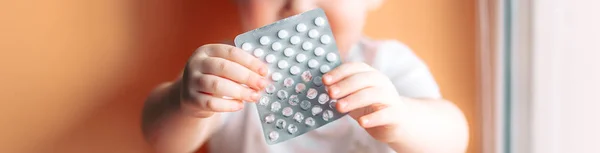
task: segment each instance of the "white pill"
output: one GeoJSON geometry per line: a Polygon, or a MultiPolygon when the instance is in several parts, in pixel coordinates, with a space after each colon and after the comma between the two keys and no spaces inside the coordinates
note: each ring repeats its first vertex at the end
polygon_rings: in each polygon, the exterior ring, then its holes
{"type": "Polygon", "coordinates": [[[316,98],[317,94],[318,94],[317,90],[313,88],[310,88],[307,93],[306,97],[309,99],[312,99],[316,98]]]}
{"type": "Polygon", "coordinates": [[[277,63],[279,64],[277,64],[280,69],[284,69],[288,67],[288,62],[284,60],[282,60],[277,63]]]}
{"type": "Polygon", "coordinates": [[[313,59],[312,59],[308,61],[308,65],[310,68],[314,68],[318,67],[319,64],[317,60],[313,59]]]}
{"type": "Polygon", "coordinates": [[[276,141],[279,137],[279,133],[276,131],[272,131],[270,132],[268,137],[270,141],[276,141]]]}
{"type": "Polygon", "coordinates": [[[322,112],[323,110],[319,105],[315,105],[311,110],[312,115],[314,116],[322,112]]]}
{"type": "Polygon", "coordinates": [[[276,127],[280,129],[283,129],[286,125],[286,121],[283,119],[277,119],[276,122],[276,127]]]}
{"type": "Polygon", "coordinates": [[[315,25],[320,26],[326,25],[325,24],[325,19],[322,17],[316,17],[314,21],[315,25]]]}
{"type": "Polygon", "coordinates": [[[248,43],[243,43],[242,45],[242,49],[248,51],[249,51],[253,48],[252,44],[248,43]]]}
{"type": "Polygon", "coordinates": [[[271,108],[270,108],[272,112],[276,112],[280,110],[281,108],[281,103],[280,103],[276,101],[271,104],[271,108]]]}
{"type": "Polygon", "coordinates": [[[308,82],[312,80],[312,75],[310,71],[308,70],[306,71],[304,71],[301,75],[301,77],[304,82],[308,82]]]}
{"type": "Polygon", "coordinates": [[[296,61],[299,63],[302,63],[303,62],[307,59],[306,55],[300,53],[300,55],[299,53],[296,57],[296,61]]]}
{"type": "Polygon", "coordinates": [[[298,112],[297,111],[294,115],[293,119],[297,122],[300,123],[304,120],[304,115],[302,113],[298,112]]]}
{"type": "Polygon", "coordinates": [[[287,91],[283,90],[279,90],[277,93],[277,97],[282,100],[286,99],[288,95],[287,91]]]}
{"type": "Polygon", "coordinates": [[[290,48],[286,48],[285,50],[284,48],[284,55],[287,57],[289,57],[295,54],[295,53],[294,49],[290,48]]]}
{"type": "Polygon", "coordinates": [[[311,107],[311,103],[307,100],[303,100],[302,102],[301,100],[300,106],[303,110],[307,110],[311,107]]]}
{"type": "Polygon", "coordinates": [[[296,30],[299,32],[303,32],[307,30],[307,26],[305,24],[301,23],[296,26],[296,30]]]}
{"type": "Polygon", "coordinates": [[[329,121],[329,119],[333,118],[333,111],[329,110],[326,110],[323,114],[323,120],[328,121],[329,121]]]}
{"type": "Polygon", "coordinates": [[[264,55],[264,50],[260,48],[258,48],[254,50],[253,55],[256,57],[260,57],[264,55]]]}
{"type": "Polygon", "coordinates": [[[273,49],[271,50],[278,51],[282,49],[282,44],[278,42],[274,42],[271,47],[273,49]]]}
{"type": "Polygon", "coordinates": [[[288,37],[289,35],[287,31],[285,30],[280,30],[277,35],[278,35],[279,38],[283,39],[288,37]]]}
{"type": "Polygon", "coordinates": [[[265,120],[265,123],[269,124],[274,122],[275,121],[275,117],[274,114],[270,114],[266,116],[264,120],[265,120]]]}
{"type": "Polygon", "coordinates": [[[300,93],[304,91],[306,89],[306,85],[305,85],[302,83],[298,83],[295,88],[296,93],[300,93]]]}
{"type": "Polygon", "coordinates": [[[318,101],[320,104],[325,104],[328,100],[329,102],[329,95],[328,97],[327,93],[322,93],[320,96],[319,94],[318,101]]]}
{"type": "Polygon", "coordinates": [[[311,38],[317,38],[319,34],[319,32],[315,29],[313,29],[308,32],[308,36],[311,38]]]}
{"type": "Polygon", "coordinates": [[[326,57],[326,58],[329,62],[333,62],[337,61],[337,55],[333,53],[328,53],[326,57]]]}
{"type": "Polygon", "coordinates": [[[282,114],[282,115],[286,117],[290,117],[293,113],[293,109],[290,107],[285,107],[284,109],[283,107],[282,114]]]}
{"type": "Polygon", "coordinates": [[[290,43],[294,45],[299,44],[301,42],[301,38],[298,36],[292,36],[290,39],[290,43]]]}
{"type": "Polygon", "coordinates": [[[306,125],[310,127],[310,126],[314,126],[315,125],[315,121],[312,117],[308,117],[307,119],[306,117],[305,123],[306,125]]]}
{"type": "Polygon", "coordinates": [[[304,42],[302,45],[302,49],[307,51],[308,50],[312,49],[313,48],[313,44],[310,42],[304,42]]]}
{"type": "Polygon", "coordinates": [[[284,85],[283,83],[284,87],[289,87],[293,85],[294,83],[294,81],[291,77],[289,78],[284,79],[284,85]]]}
{"type": "Polygon", "coordinates": [[[300,101],[297,95],[291,95],[288,101],[290,105],[295,106],[299,104],[300,102],[300,101]]]}
{"type": "Polygon", "coordinates": [[[266,45],[270,43],[270,41],[269,37],[265,36],[261,36],[263,37],[260,37],[259,41],[261,45],[266,45]]]}
{"type": "Polygon", "coordinates": [[[294,75],[295,75],[299,74],[301,70],[300,69],[298,66],[292,66],[290,69],[290,73],[294,75]]]}
{"type": "Polygon", "coordinates": [[[288,131],[288,133],[293,134],[297,132],[298,130],[297,126],[293,124],[290,124],[287,129],[288,131]]]}
{"type": "Polygon", "coordinates": [[[266,56],[265,59],[267,63],[272,63],[276,61],[276,57],[274,55],[270,54],[266,56]]]}
{"type": "Polygon", "coordinates": [[[282,79],[282,75],[280,73],[276,72],[275,71],[272,75],[271,73],[271,79],[274,81],[278,81],[282,79]]]}
{"type": "Polygon", "coordinates": [[[271,94],[275,92],[276,88],[273,84],[272,84],[268,85],[269,86],[265,89],[265,93],[266,92],[269,94],[271,94]]]}
{"type": "Polygon", "coordinates": [[[322,35],[320,39],[321,43],[325,44],[329,44],[331,41],[331,37],[328,35],[322,35]]]}
{"type": "Polygon", "coordinates": [[[320,68],[320,72],[322,73],[326,73],[330,71],[330,67],[327,65],[322,65],[320,68]]]}
{"type": "Polygon", "coordinates": [[[314,50],[314,54],[317,56],[322,56],[325,52],[325,50],[321,47],[316,47],[314,50]]]}
{"type": "Polygon", "coordinates": [[[264,106],[268,105],[269,101],[269,98],[266,96],[260,98],[259,103],[260,105],[264,105],[264,106]]]}

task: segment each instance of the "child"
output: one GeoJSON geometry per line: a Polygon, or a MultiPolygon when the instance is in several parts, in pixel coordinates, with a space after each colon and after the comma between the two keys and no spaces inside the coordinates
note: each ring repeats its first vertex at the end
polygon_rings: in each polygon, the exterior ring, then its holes
{"type": "Polygon", "coordinates": [[[387,152],[465,152],[468,140],[468,127],[462,112],[453,104],[442,99],[436,84],[424,63],[405,46],[395,41],[375,41],[364,38],[361,34],[367,12],[377,8],[383,0],[237,0],[244,29],[251,30],[289,16],[301,13],[318,7],[325,10],[344,61],[342,65],[324,75],[323,80],[331,98],[338,99],[337,110],[350,115],[296,138],[274,145],[267,145],[263,137],[259,118],[254,104],[244,103],[255,101],[259,98],[258,91],[263,90],[268,83],[266,78],[267,68],[265,64],[246,52],[227,44],[207,44],[200,47],[190,58],[181,77],[174,82],[161,85],[149,96],[144,109],[143,120],[144,133],[150,143],[160,152],[176,153],[181,152],[192,152],[205,143],[209,143],[210,152],[387,152]]]}

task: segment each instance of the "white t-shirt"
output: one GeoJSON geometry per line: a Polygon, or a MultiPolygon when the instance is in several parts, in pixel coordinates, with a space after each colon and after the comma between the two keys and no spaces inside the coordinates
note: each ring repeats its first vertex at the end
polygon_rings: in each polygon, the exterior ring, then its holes
{"type": "MultiPolygon", "coordinates": [[[[326,153],[380,153],[395,152],[385,144],[375,140],[353,119],[347,115],[331,123],[287,141],[272,145],[267,145],[262,133],[261,124],[256,107],[254,103],[246,103],[245,107],[242,111],[222,114],[222,124],[218,131],[213,135],[209,141],[209,148],[211,153],[279,153],[283,152],[290,153],[294,152],[301,153],[313,152],[326,153]]],[[[441,96],[437,85],[427,67],[407,46],[396,41],[375,41],[364,39],[351,49],[344,61],[363,62],[367,63],[384,74],[389,77],[392,82],[401,96],[417,98],[440,98],[441,96]]]]}

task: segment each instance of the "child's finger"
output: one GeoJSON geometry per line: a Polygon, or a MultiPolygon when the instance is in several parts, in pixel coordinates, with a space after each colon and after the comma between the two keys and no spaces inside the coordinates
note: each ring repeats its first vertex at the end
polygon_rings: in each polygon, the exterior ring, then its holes
{"type": "Polygon", "coordinates": [[[377,78],[379,77],[377,73],[373,73],[369,71],[365,72],[360,72],[347,77],[339,81],[334,84],[328,86],[328,90],[329,94],[332,99],[338,99],[346,96],[359,90],[370,87],[375,86],[377,78]]]}
{"type": "Polygon", "coordinates": [[[392,115],[394,114],[394,110],[390,108],[384,108],[369,114],[365,115],[361,117],[357,120],[359,123],[363,128],[369,128],[386,125],[394,123],[394,119],[398,116],[392,115]]]}
{"type": "Polygon", "coordinates": [[[187,114],[197,114],[200,112],[233,112],[242,109],[244,105],[241,101],[232,99],[226,99],[203,93],[196,93],[192,99],[181,103],[181,107],[183,111],[187,114]]]}
{"type": "Polygon", "coordinates": [[[229,79],[241,84],[244,84],[252,88],[257,90],[265,88],[267,84],[267,82],[265,78],[243,66],[237,63],[220,58],[209,57],[204,59],[200,62],[201,66],[201,72],[215,75],[229,79]]]}
{"type": "Polygon", "coordinates": [[[246,52],[240,49],[230,45],[218,44],[207,46],[208,50],[205,52],[208,56],[222,58],[237,63],[241,65],[262,76],[266,76],[268,72],[268,68],[266,64],[261,61],[257,58],[246,52]]]}
{"type": "Polygon", "coordinates": [[[235,99],[249,101],[257,101],[259,96],[257,92],[250,89],[241,85],[230,80],[213,75],[207,74],[201,74],[197,79],[196,83],[197,88],[197,92],[209,93],[215,96],[220,97],[226,96],[235,99]]]}
{"type": "Polygon", "coordinates": [[[335,83],[341,80],[346,77],[356,73],[371,71],[373,70],[371,67],[364,63],[359,63],[353,62],[355,63],[349,63],[343,64],[327,73],[323,76],[323,83],[326,85],[330,85],[335,83]]]}
{"type": "Polygon", "coordinates": [[[369,87],[369,88],[362,89],[349,95],[348,96],[338,100],[336,106],[339,112],[344,113],[348,112],[375,104],[380,103],[385,100],[383,96],[377,96],[373,93],[381,93],[382,91],[378,88],[369,87]]]}

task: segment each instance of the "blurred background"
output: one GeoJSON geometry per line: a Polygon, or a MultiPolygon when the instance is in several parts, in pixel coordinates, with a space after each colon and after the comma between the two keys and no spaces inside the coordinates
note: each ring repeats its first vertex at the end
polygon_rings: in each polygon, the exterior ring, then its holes
{"type": "MultiPolygon", "coordinates": [[[[160,83],[175,79],[194,49],[203,44],[231,40],[241,32],[236,8],[231,0],[93,0],[89,1],[67,0],[32,0],[28,1],[0,1],[0,128],[0,152],[12,153],[51,152],[153,152],[143,140],[140,128],[141,108],[148,93],[160,83]]],[[[595,58],[600,57],[600,22],[597,17],[599,2],[590,0],[550,0],[546,1],[482,0],[386,0],[380,9],[370,14],[364,31],[367,36],[379,39],[395,39],[406,43],[428,64],[445,98],[455,102],[464,112],[469,122],[470,130],[469,153],[493,152],[600,152],[599,112],[594,109],[599,108],[600,64],[595,58]]]]}

